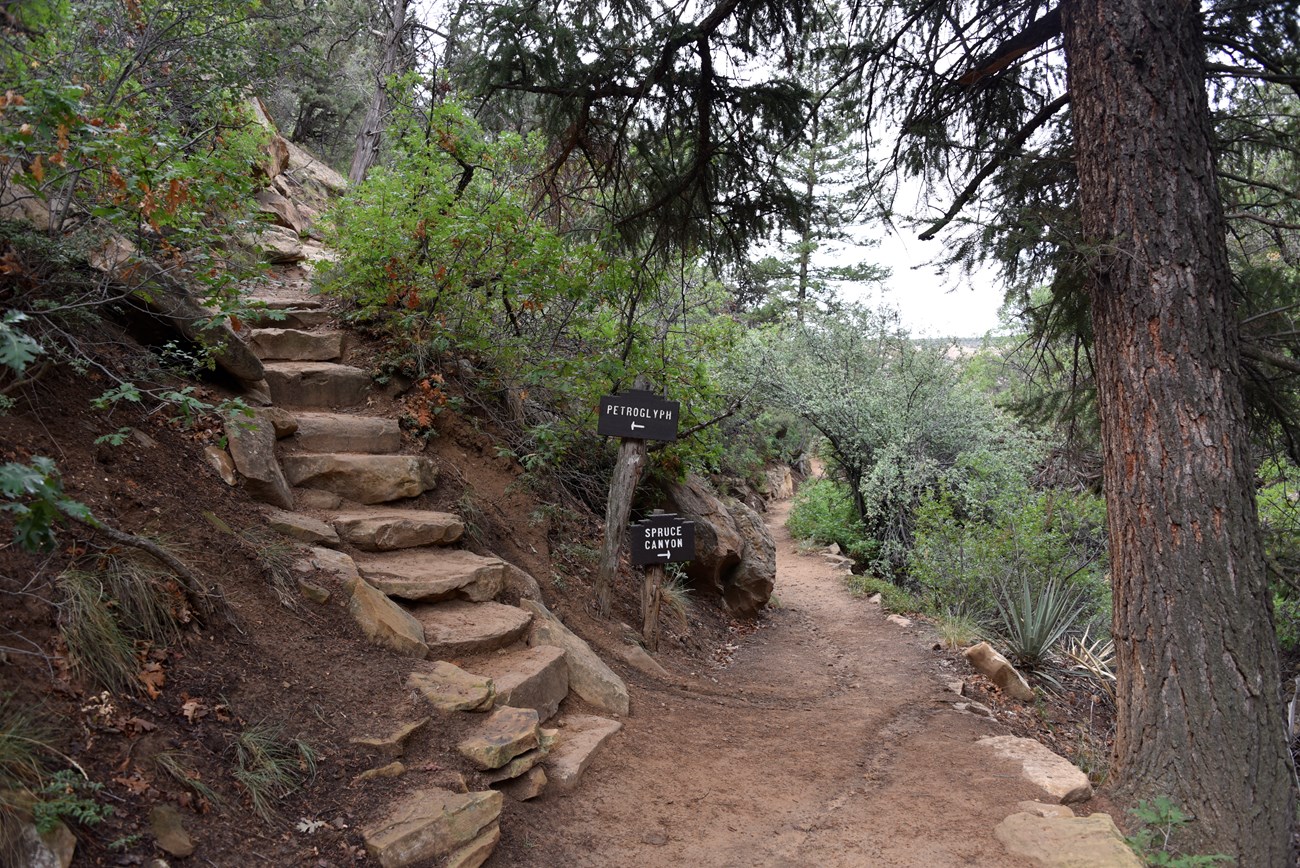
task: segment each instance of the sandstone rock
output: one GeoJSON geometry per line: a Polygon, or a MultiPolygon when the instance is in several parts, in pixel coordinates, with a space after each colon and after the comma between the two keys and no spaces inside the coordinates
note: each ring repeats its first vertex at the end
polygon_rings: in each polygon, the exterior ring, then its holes
{"type": "Polygon", "coordinates": [[[545,770],[540,766],[535,766],[521,776],[491,785],[495,788],[517,801],[527,801],[542,795],[548,782],[545,770]]]}
{"type": "Polygon", "coordinates": [[[0,853],[18,859],[14,864],[26,868],[69,868],[75,855],[76,837],[64,823],[56,820],[53,829],[41,834],[30,820],[30,811],[22,811],[18,820],[20,824],[11,839],[0,839],[6,846],[0,853]]]}
{"type": "Polygon", "coordinates": [[[671,676],[641,645],[630,644],[621,646],[616,651],[623,660],[635,668],[653,677],[670,680],[671,676]]]}
{"type": "Polygon", "coordinates": [[[467,672],[448,662],[438,660],[430,669],[411,672],[407,680],[407,687],[418,690],[438,711],[445,713],[464,711],[485,711],[492,708],[495,696],[495,687],[491,678],[467,672]]]}
{"type": "Polygon", "coordinates": [[[275,438],[273,424],[270,420],[260,415],[262,411],[257,410],[251,419],[246,418],[226,422],[225,429],[232,457],[236,467],[244,478],[244,487],[254,498],[284,509],[293,509],[293,502],[288,482],[275,455],[275,438]]]}
{"type": "Polygon", "coordinates": [[[900,627],[909,627],[913,624],[911,620],[903,616],[896,614],[890,614],[886,619],[886,621],[900,627]]]}
{"type": "Polygon", "coordinates": [[[399,868],[457,852],[476,841],[484,831],[495,824],[501,811],[502,795],[494,791],[461,794],[439,789],[429,789],[411,792],[393,810],[389,817],[362,832],[367,852],[385,868],[399,868]]]}
{"type": "Polygon", "coordinates": [[[568,791],[576,788],[583,774],[594,758],[597,751],[623,726],[620,722],[592,716],[572,716],[566,720],[557,742],[544,762],[548,778],[557,790],[568,791]]]}
{"type": "Polygon", "coordinates": [[[499,769],[517,756],[538,747],[538,716],[535,710],[504,706],[498,708],[480,724],[472,734],[458,743],[457,750],[481,770],[499,769]]]}
{"type": "Polygon", "coordinates": [[[303,454],[284,455],[283,464],[285,475],[293,485],[326,490],[358,503],[373,504],[417,496],[433,487],[437,477],[436,467],[430,459],[421,456],[348,454],[303,454]]]}
{"type": "Polygon", "coordinates": [[[424,549],[369,556],[360,560],[358,566],[366,580],[384,593],[409,600],[434,601],[458,598],[479,602],[491,600],[502,590],[505,564],[500,559],[481,556],[468,551],[456,549],[424,549]]]}
{"type": "Polygon", "coordinates": [[[50,210],[45,200],[26,187],[10,182],[0,188],[0,219],[25,223],[39,232],[48,232],[51,224],[50,210]]]}
{"type": "Polygon", "coordinates": [[[326,548],[316,547],[311,549],[311,557],[309,561],[309,565],[326,573],[341,585],[348,588],[352,582],[360,579],[360,575],[351,557],[344,553],[335,551],[326,548]]]}
{"type": "Polygon", "coordinates": [[[195,847],[190,836],[183,826],[179,812],[169,804],[157,804],[151,810],[149,816],[151,831],[159,847],[168,854],[183,859],[193,854],[195,847]]]}
{"type": "Polygon", "coordinates": [[[349,739],[350,743],[368,748],[382,756],[397,758],[404,754],[407,740],[413,735],[421,730],[430,722],[431,718],[425,717],[417,721],[402,726],[386,737],[357,737],[349,739]]]}
{"type": "Polygon", "coordinates": [[[260,418],[268,420],[272,425],[277,440],[293,434],[298,430],[298,422],[294,415],[279,407],[268,407],[258,411],[260,418]]]}
{"type": "Polygon", "coordinates": [[[318,489],[295,489],[294,493],[295,501],[300,508],[327,511],[338,509],[342,503],[342,499],[336,494],[318,489]]]}
{"type": "Polygon", "coordinates": [[[401,442],[400,428],[397,420],[383,417],[359,416],[342,414],[301,412],[297,415],[298,429],[291,444],[303,451],[323,453],[333,452],[382,454],[398,452],[401,442]]]}
{"type": "Polygon", "coordinates": [[[775,545],[762,520],[754,510],[739,502],[730,508],[711,492],[704,480],[689,476],[686,482],[672,484],[666,492],[670,510],[696,523],[696,557],[687,565],[687,574],[694,586],[704,592],[721,598],[733,612],[743,617],[753,617],[770,597],[775,574],[775,545]]]}
{"type": "Polygon", "coordinates": [[[1004,758],[1019,763],[1025,778],[1048,793],[1052,798],[1061,804],[1084,801],[1092,797],[1092,788],[1086,774],[1062,757],[1054,753],[1036,740],[1009,736],[990,736],[979,739],[977,743],[991,749],[1004,758]]]}
{"type": "Polygon", "coordinates": [[[337,331],[317,331],[311,332],[281,327],[253,329],[249,334],[249,346],[262,360],[301,361],[315,361],[326,362],[338,359],[342,353],[343,332],[337,331]]]}
{"type": "MultiPolygon", "coordinates": [[[[272,188],[262,188],[253,193],[260,212],[272,216],[277,224],[292,231],[296,234],[306,234],[310,228],[310,222],[302,213],[293,201],[272,188]]],[[[287,163],[287,148],[284,154],[287,163]]]]}
{"type": "Polygon", "coordinates": [[[496,688],[496,705],[534,709],[543,722],[553,716],[568,692],[569,680],[566,653],[562,648],[542,644],[521,653],[488,659],[475,667],[476,671],[491,678],[496,688]]]}
{"type": "Polygon", "coordinates": [[[444,657],[494,650],[515,642],[525,633],[531,620],[530,612],[493,602],[476,603],[458,600],[448,602],[420,605],[412,608],[412,614],[424,627],[426,639],[433,656],[444,657]]]}
{"type": "Polygon", "coordinates": [[[602,710],[626,716],[629,709],[629,699],[626,685],[594,652],[587,643],[571,631],[539,601],[525,599],[520,602],[521,608],[533,614],[533,628],[528,638],[529,646],[552,645],[565,650],[569,673],[569,687],[584,700],[602,710]]]}
{"type": "Polygon", "coordinates": [[[332,408],[353,406],[363,401],[370,387],[370,377],[359,368],[328,362],[308,362],[280,361],[263,364],[266,381],[276,404],[291,407],[321,407],[332,408]]]}
{"type": "Polygon", "coordinates": [[[406,656],[425,658],[430,650],[424,640],[424,629],[420,623],[386,596],[358,577],[349,582],[348,589],[350,594],[349,611],[370,640],[406,656]]]}
{"type": "Polygon", "coordinates": [[[267,524],[274,530],[284,535],[312,545],[337,546],[341,543],[333,527],[317,519],[302,514],[272,509],[267,516],[267,524]]]}
{"type": "Polygon", "coordinates": [[[409,510],[391,511],[373,510],[349,512],[337,515],[333,519],[334,527],[342,538],[362,551],[389,551],[420,546],[449,544],[458,541],[465,527],[457,515],[442,512],[409,510]]]}
{"type": "Polygon", "coordinates": [[[252,238],[253,243],[269,264],[292,264],[302,261],[304,257],[302,242],[298,232],[281,226],[270,225],[262,227],[252,238]]]}
{"type": "Polygon", "coordinates": [[[352,780],[352,785],[372,780],[389,779],[401,776],[406,770],[404,764],[399,761],[395,761],[386,765],[366,770],[356,775],[352,780]]]}
{"type": "Polygon", "coordinates": [[[512,564],[507,563],[505,573],[505,591],[512,595],[513,599],[519,600],[528,599],[540,601],[542,597],[539,585],[533,576],[524,570],[512,564]]]}
{"type": "Polygon", "coordinates": [[[1129,848],[1109,815],[1100,813],[1084,817],[1044,817],[1029,813],[1018,813],[1010,816],[995,828],[995,834],[1010,855],[1033,861],[1044,868],[1141,868],[1142,863],[1129,848]]]}
{"type": "Polygon", "coordinates": [[[794,481],[791,469],[788,465],[781,465],[767,471],[765,475],[766,492],[767,496],[775,500],[785,500],[794,496],[794,481]]]}
{"type": "Polygon", "coordinates": [[[500,839],[500,828],[499,823],[494,823],[481,832],[474,840],[454,853],[447,857],[444,868],[479,868],[491,855],[500,839]]]}
{"type": "Polygon", "coordinates": [[[867,598],[867,602],[870,604],[878,605],[883,605],[883,597],[881,593],[877,592],[867,598]]]}
{"type": "Polygon", "coordinates": [[[225,483],[232,486],[237,483],[236,468],[232,458],[225,450],[213,445],[204,447],[204,457],[225,483]]]}
{"type": "Polygon", "coordinates": [[[304,307],[272,308],[265,311],[254,311],[245,316],[244,323],[252,328],[278,328],[308,330],[327,324],[334,318],[334,312],[319,308],[306,309],[304,301],[304,307]]]}
{"type": "Polygon", "coordinates": [[[332,592],[328,589],[320,585],[314,583],[304,578],[299,577],[296,582],[298,589],[303,596],[312,602],[323,605],[331,598],[332,592]]]}
{"type": "Polygon", "coordinates": [[[347,179],[329,166],[295,143],[288,141],[288,170],[308,195],[308,204],[319,207],[328,203],[332,195],[340,195],[347,190],[347,179]]]}
{"type": "Polygon", "coordinates": [[[965,650],[963,654],[973,667],[990,679],[997,687],[1016,700],[1031,701],[1034,697],[1033,692],[1023,677],[1003,655],[999,654],[988,642],[981,642],[965,650]]]}
{"type": "MultiPolygon", "coordinates": [[[[549,755],[550,744],[542,745],[538,747],[520,754],[501,767],[484,775],[488,782],[493,785],[520,777],[530,771],[549,755]]],[[[540,733],[543,731],[539,729],[539,742],[541,739],[540,733]]]]}
{"type": "Polygon", "coordinates": [[[1072,809],[1065,805],[1057,804],[1049,804],[1036,801],[1025,800],[1018,803],[1017,808],[1019,812],[1032,814],[1036,816],[1045,818],[1060,817],[1070,818],[1075,816],[1072,809]]]}

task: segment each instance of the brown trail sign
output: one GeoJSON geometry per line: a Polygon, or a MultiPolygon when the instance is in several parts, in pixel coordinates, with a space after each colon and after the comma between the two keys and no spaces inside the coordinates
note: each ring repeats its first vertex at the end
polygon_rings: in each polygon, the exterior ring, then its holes
{"type": "Polygon", "coordinates": [[[680,563],[693,559],[695,552],[695,522],[680,519],[676,514],[657,512],[647,518],[629,526],[629,544],[632,564],[645,566],[642,593],[643,623],[643,640],[648,651],[657,651],[658,620],[661,598],[661,590],[667,563],[680,563]]]}

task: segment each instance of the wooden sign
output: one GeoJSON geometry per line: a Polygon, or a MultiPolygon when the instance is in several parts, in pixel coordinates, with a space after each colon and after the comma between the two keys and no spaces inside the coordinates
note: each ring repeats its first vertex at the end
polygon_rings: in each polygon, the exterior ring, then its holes
{"type": "Polygon", "coordinates": [[[632,565],[645,565],[675,563],[692,560],[695,555],[695,522],[680,519],[676,514],[660,513],[629,525],[630,554],[632,565]]]}
{"type": "Polygon", "coordinates": [[[601,397],[597,431],[599,435],[633,439],[669,441],[676,441],[680,414],[680,402],[665,399],[645,390],[633,389],[621,394],[601,397]]]}

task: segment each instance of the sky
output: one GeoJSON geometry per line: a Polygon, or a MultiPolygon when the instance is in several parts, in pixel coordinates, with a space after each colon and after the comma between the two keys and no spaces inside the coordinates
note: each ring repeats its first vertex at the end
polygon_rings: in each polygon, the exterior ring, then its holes
{"type": "MultiPolygon", "coordinates": [[[[867,261],[890,268],[891,274],[882,293],[862,288],[857,295],[858,299],[874,306],[882,302],[897,309],[903,326],[917,336],[946,337],[980,337],[999,326],[998,311],[1003,302],[1004,289],[1001,279],[990,270],[967,275],[955,268],[945,274],[928,262],[942,252],[942,240],[919,241],[915,232],[902,229],[879,238],[878,246],[858,249],[856,255],[867,261]]],[[[845,295],[853,296],[853,291],[845,286],[845,295]]]]}

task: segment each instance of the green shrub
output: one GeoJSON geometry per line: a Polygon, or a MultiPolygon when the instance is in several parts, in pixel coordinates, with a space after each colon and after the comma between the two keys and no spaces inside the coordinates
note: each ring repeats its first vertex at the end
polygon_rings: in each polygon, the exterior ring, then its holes
{"type": "Polygon", "coordinates": [[[877,545],[866,537],[848,492],[842,483],[830,479],[821,478],[805,481],[796,495],[786,526],[795,538],[823,545],[837,544],[846,555],[860,561],[866,561],[874,555],[877,545]]]}
{"type": "Polygon", "coordinates": [[[887,611],[900,613],[915,612],[920,609],[919,600],[904,589],[886,580],[871,576],[859,575],[851,575],[846,578],[847,589],[856,596],[868,596],[880,593],[882,597],[882,605],[887,611]]]}

